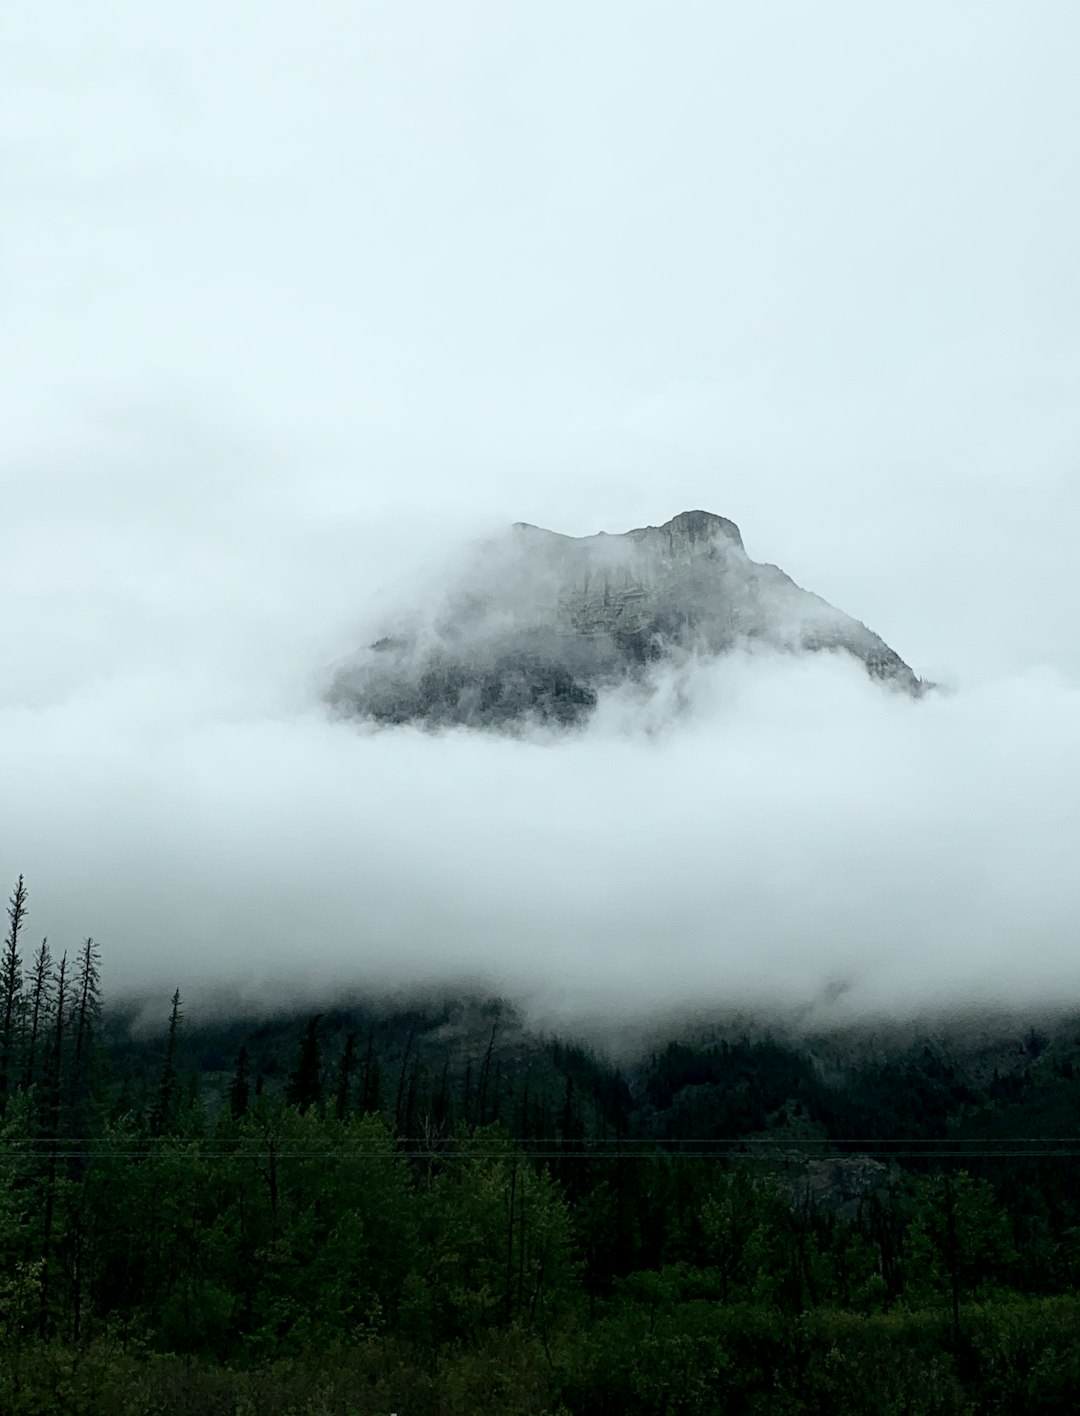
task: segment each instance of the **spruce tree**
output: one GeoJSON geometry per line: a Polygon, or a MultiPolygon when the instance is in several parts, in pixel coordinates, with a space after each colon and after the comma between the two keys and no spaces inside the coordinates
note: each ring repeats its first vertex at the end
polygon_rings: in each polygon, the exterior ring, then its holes
{"type": "Polygon", "coordinates": [[[250,1061],[246,1047],[242,1046],[237,1056],[234,1078],[229,1090],[229,1100],[230,1112],[234,1120],[238,1120],[247,1114],[250,1102],[250,1061]]]}
{"type": "Polygon", "coordinates": [[[59,1136],[64,1068],[64,1037],[68,998],[67,953],[62,956],[54,976],[55,994],[55,1007],[51,1042],[48,1059],[49,1136],[55,1137],[59,1136]]]}
{"type": "Polygon", "coordinates": [[[13,1057],[23,1006],[23,977],[20,938],[28,910],[28,895],[23,876],[20,874],[8,906],[9,929],[5,939],[3,956],[0,960],[0,1116],[6,1112],[13,1064],[13,1057]]]}
{"type": "Polygon", "coordinates": [[[481,1128],[487,1123],[487,1099],[492,1055],[498,1026],[497,1021],[492,1027],[490,1038],[485,1054],[481,1070],[478,1106],[479,1118],[478,1123],[481,1128]]]}
{"type": "Polygon", "coordinates": [[[42,1264],[39,1281],[39,1336],[43,1338],[47,1335],[51,1275],[52,1239],[57,1183],[58,1157],[55,1141],[59,1138],[64,1064],[64,1029],[67,1000],[67,957],[65,953],[55,974],[56,999],[53,1032],[48,1061],[48,1104],[46,1112],[45,1137],[54,1141],[49,1149],[42,1231],[42,1264]]]}
{"type": "Polygon", "coordinates": [[[101,999],[100,978],[100,951],[93,938],[87,937],[80,951],[73,980],[72,1027],[74,1037],[71,1084],[72,1134],[78,1134],[83,1108],[89,1089],[89,1065],[91,1044],[100,1020],[101,999]]]}
{"type": "Polygon", "coordinates": [[[416,1029],[415,1021],[410,1026],[402,1059],[395,1104],[394,1117],[394,1129],[400,1134],[402,1127],[403,1102],[409,1061],[416,1029]]]}
{"type": "Polygon", "coordinates": [[[373,1043],[374,1025],[370,1024],[359,1109],[361,1116],[380,1112],[382,1105],[382,1085],[381,1074],[373,1043]]]}
{"type": "Polygon", "coordinates": [[[339,1069],[336,1100],[336,1115],[338,1120],[344,1120],[347,1113],[351,1076],[355,1064],[356,1032],[348,1032],[339,1069]]]}
{"type": "Polygon", "coordinates": [[[449,1055],[444,1060],[439,1087],[433,1102],[431,1120],[437,1132],[442,1135],[449,1127],[451,1109],[449,1085],[449,1055]]]}
{"type": "Polygon", "coordinates": [[[52,996],[52,975],[53,963],[47,938],[44,938],[34,958],[32,969],[29,1005],[30,1028],[27,1042],[24,1084],[27,1088],[33,1084],[36,1066],[38,1041],[48,1020],[52,996]]]}
{"type": "Polygon", "coordinates": [[[321,1055],[320,1032],[322,1015],[315,1015],[308,1022],[301,1042],[297,1063],[290,1077],[285,1093],[286,1101],[298,1107],[301,1112],[307,1111],[311,1106],[320,1104],[322,1100],[321,1055]]]}
{"type": "Polygon", "coordinates": [[[171,1002],[170,1019],[164,1059],[156,1100],[151,1112],[151,1128],[155,1134],[163,1134],[176,1123],[178,1108],[178,1082],[175,1066],[175,1057],[178,1029],[182,1018],[180,992],[176,988],[171,1002]]]}

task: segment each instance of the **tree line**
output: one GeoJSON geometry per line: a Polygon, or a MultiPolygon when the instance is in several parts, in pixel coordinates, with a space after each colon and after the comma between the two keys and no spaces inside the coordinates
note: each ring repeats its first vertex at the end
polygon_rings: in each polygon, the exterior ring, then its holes
{"type": "Polygon", "coordinates": [[[1070,1042],[1025,1041],[1014,1066],[979,1081],[932,1052],[861,1065],[841,1083],[825,1079],[805,1049],[768,1039],[666,1044],[629,1072],[558,1039],[503,1042],[497,1014],[462,1053],[435,1043],[453,1030],[423,1013],[224,1024],[217,1035],[191,1027],[177,988],[153,1037],[112,1026],[103,1004],[101,954],[92,937],[55,958],[46,939],[31,948],[29,895],[21,877],[10,897],[0,980],[0,1409],[14,1413],[175,1411],[588,1413],[1057,1411],[1068,1408],[1080,1374],[1080,1203],[1075,1136],[1077,1089],[1070,1042]],[[1018,1114],[1041,1114],[1057,1132],[1037,1156],[1018,1148],[1018,1114]]]}

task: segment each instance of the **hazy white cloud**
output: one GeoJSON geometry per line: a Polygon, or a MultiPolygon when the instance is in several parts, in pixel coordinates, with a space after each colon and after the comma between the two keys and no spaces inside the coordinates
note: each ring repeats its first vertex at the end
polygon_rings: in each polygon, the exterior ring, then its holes
{"type": "Polygon", "coordinates": [[[1072,955],[1077,914],[1080,457],[1080,200],[1071,181],[1080,109],[1072,63],[1080,21],[1069,3],[805,7],[313,4],[195,4],[173,14],[117,1],[8,6],[0,17],[0,479],[0,781],[5,805],[0,870],[29,875],[37,924],[60,942],[100,934],[114,981],[258,980],[284,969],[357,982],[470,973],[571,1009],[705,998],[802,998],[847,981],[852,1007],[953,995],[1042,998],[1080,987],[1072,955]],[[879,631],[915,669],[956,691],[915,705],[882,694],[843,662],[736,659],[662,686],[649,706],[607,699],[588,733],[559,743],[364,731],[327,721],[316,704],[319,677],[399,595],[413,595],[467,539],[519,518],[576,534],[658,522],[693,506],[735,518],[748,547],[879,631]]]}
{"type": "Polygon", "coordinates": [[[1073,933],[1080,895],[1073,863],[1080,848],[1080,689],[1048,668],[916,702],[876,686],[845,658],[747,655],[682,671],[680,683],[661,680],[651,701],[611,695],[584,734],[513,739],[468,732],[373,731],[333,722],[295,690],[301,637],[292,625],[285,662],[250,664],[238,636],[231,668],[226,653],[126,666],[76,685],[61,703],[4,711],[0,752],[17,863],[36,885],[38,921],[59,939],[88,930],[105,939],[114,977],[132,983],[234,981],[257,992],[281,974],[354,987],[469,978],[568,1014],[609,1007],[636,1011],[681,1002],[800,1004],[841,983],[852,1010],[941,1002],[1062,998],[1080,983],[1073,933]]]}

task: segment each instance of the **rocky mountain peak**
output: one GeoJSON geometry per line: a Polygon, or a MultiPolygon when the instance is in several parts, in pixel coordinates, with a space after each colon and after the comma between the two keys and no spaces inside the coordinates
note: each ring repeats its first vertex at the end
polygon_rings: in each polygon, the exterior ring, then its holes
{"type": "Polygon", "coordinates": [[[644,683],[657,666],[693,655],[719,655],[755,641],[788,652],[837,651],[859,659],[872,677],[916,695],[923,690],[918,678],[896,652],[863,624],[797,584],[775,566],[751,561],[735,522],[711,512],[690,509],[660,525],[575,538],[520,522],[478,547],[458,579],[430,604],[405,617],[404,629],[382,636],[337,672],[328,698],[339,712],[384,722],[505,728],[527,720],[571,724],[588,717],[603,689],[631,679],[644,683]]]}
{"type": "Polygon", "coordinates": [[[625,534],[637,538],[654,537],[667,540],[672,547],[695,549],[709,547],[718,541],[733,542],[740,550],[744,549],[740,529],[734,522],[717,514],[701,510],[689,510],[678,514],[660,527],[639,528],[625,534]]]}

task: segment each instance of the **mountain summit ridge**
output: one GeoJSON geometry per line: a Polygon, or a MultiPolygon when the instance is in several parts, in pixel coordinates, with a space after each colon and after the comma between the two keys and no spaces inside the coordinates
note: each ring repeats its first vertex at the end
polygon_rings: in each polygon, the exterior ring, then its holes
{"type": "Polygon", "coordinates": [[[567,725],[587,719],[603,689],[627,681],[647,681],[650,668],[694,654],[716,656],[753,642],[790,652],[844,651],[862,662],[871,677],[918,697],[925,687],[901,657],[866,625],[799,585],[777,566],[751,560],[736,522],[701,509],[681,512],[663,524],[577,538],[520,521],[477,547],[461,575],[434,600],[338,670],[327,697],[338,712],[379,722],[507,728],[527,720],[567,725]]]}
{"type": "Polygon", "coordinates": [[[640,539],[655,536],[683,537],[689,542],[707,542],[712,539],[710,532],[720,532],[744,549],[741,532],[736,523],[718,514],[700,510],[692,510],[679,513],[659,527],[651,525],[632,529],[624,533],[610,533],[603,531],[584,537],[574,537],[525,522],[513,523],[513,531],[535,532],[569,541],[586,542],[615,539],[622,537],[640,539]]]}

